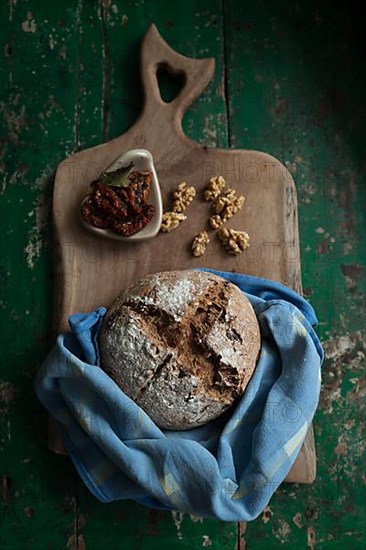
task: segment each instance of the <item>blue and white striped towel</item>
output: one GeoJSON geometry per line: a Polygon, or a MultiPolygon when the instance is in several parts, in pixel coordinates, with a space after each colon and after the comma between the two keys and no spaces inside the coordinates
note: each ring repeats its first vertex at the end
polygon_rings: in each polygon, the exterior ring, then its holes
{"type": "Polygon", "coordinates": [[[292,466],[314,415],[319,398],[323,352],[313,328],[317,322],[314,310],[302,297],[278,283],[244,275],[213,271],[235,284],[246,294],[253,306],[261,328],[262,344],[258,365],[245,393],[234,410],[203,426],[187,431],[165,431],[158,428],[143,410],[127,397],[99,366],[97,337],[106,309],[100,308],[88,314],[76,314],[70,317],[71,333],[61,334],[34,381],[37,395],[45,407],[57,421],[65,444],[79,474],[92,493],[103,502],[121,499],[132,499],[152,508],[184,511],[198,516],[216,518],[226,521],[252,520],[260,514],[292,466]]]}

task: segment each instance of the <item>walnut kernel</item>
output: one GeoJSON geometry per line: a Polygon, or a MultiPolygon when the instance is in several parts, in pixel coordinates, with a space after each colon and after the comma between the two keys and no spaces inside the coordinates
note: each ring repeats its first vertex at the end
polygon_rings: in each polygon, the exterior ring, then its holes
{"type": "Polygon", "coordinates": [[[226,227],[222,227],[218,232],[218,236],[220,240],[225,248],[226,252],[231,255],[238,255],[244,250],[249,247],[249,237],[247,233],[243,231],[237,231],[226,227]]]}
{"type": "Polygon", "coordinates": [[[203,231],[194,237],[192,244],[192,252],[193,256],[198,257],[202,256],[205,253],[208,242],[209,244],[209,239],[207,231],[203,231]]]}
{"type": "Polygon", "coordinates": [[[226,185],[225,179],[221,176],[217,176],[210,178],[210,179],[203,194],[205,200],[208,201],[215,200],[222,192],[226,185]]]}
{"type": "Polygon", "coordinates": [[[222,218],[220,217],[221,216],[216,214],[209,217],[209,223],[212,229],[217,229],[222,226],[223,222],[222,218]]]}
{"type": "Polygon", "coordinates": [[[245,200],[244,196],[240,196],[235,198],[232,203],[227,206],[226,207],[221,215],[222,218],[225,223],[227,221],[238,212],[243,207],[245,200]]]}
{"type": "Polygon", "coordinates": [[[172,211],[179,213],[183,213],[194,199],[196,195],[196,189],[192,186],[188,186],[186,182],[181,182],[176,190],[173,194],[174,199],[172,211]]]}
{"type": "Polygon", "coordinates": [[[171,212],[167,212],[163,213],[161,227],[160,225],[160,230],[163,232],[169,232],[178,227],[179,224],[187,218],[184,214],[170,211],[171,212]]]}
{"type": "Polygon", "coordinates": [[[244,196],[237,196],[235,189],[230,188],[219,196],[212,205],[212,209],[214,214],[218,215],[222,218],[222,222],[225,223],[235,214],[242,208],[245,200],[244,196]]]}
{"type": "Polygon", "coordinates": [[[212,206],[212,209],[215,214],[219,214],[223,211],[225,207],[231,204],[236,198],[236,192],[234,189],[230,188],[221,194],[220,194],[215,201],[212,206]]]}

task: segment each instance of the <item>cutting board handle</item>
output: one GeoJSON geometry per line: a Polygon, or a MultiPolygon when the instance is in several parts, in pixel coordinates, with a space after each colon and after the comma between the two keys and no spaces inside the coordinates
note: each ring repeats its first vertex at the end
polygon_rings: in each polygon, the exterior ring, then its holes
{"type": "Polygon", "coordinates": [[[156,26],[152,24],[144,37],[141,50],[141,69],[145,100],[141,116],[146,122],[154,120],[159,116],[159,125],[166,123],[175,125],[176,129],[181,129],[181,123],[184,113],[192,103],[203,91],[213,76],[216,61],[212,58],[196,59],[186,57],[173,50],[163,39],[159,33],[156,26]],[[157,73],[161,67],[171,75],[180,77],[184,84],[177,96],[169,103],[163,101],[159,89],[157,73]]]}

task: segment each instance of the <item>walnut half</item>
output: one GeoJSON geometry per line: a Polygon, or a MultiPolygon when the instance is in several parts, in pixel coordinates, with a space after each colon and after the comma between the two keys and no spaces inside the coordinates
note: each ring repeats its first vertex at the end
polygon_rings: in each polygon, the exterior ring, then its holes
{"type": "Polygon", "coordinates": [[[209,217],[209,223],[212,229],[217,229],[223,225],[223,221],[220,215],[216,214],[209,217]]]}
{"type": "Polygon", "coordinates": [[[243,252],[245,249],[249,247],[249,236],[246,232],[242,231],[237,231],[226,227],[222,227],[218,232],[218,236],[220,240],[225,248],[226,252],[231,255],[237,255],[243,252]]]}
{"type": "Polygon", "coordinates": [[[178,227],[180,223],[181,222],[185,220],[186,220],[187,216],[183,215],[185,214],[170,211],[168,212],[163,213],[161,227],[160,225],[160,230],[163,232],[169,232],[178,227]]]}
{"type": "Polygon", "coordinates": [[[181,182],[178,186],[176,190],[173,194],[174,199],[172,211],[179,213],[183,213],[194,199],[196,195],[196,189],[192,186],[188,186],[186,182],[181,182]]]}
{"type": "Polygon", "coordinates": [[[213,215],[209,219],[210,226],[214,229],[216,229],[224,224],[242,208],[245,200],[244,196],[237,196],[235,189],[229,188],[217,197],[212,206],[213,215]]]}
{"type": "Polygon", "coordinates": [[[215,200],[222,192],[226,185],[225,179],[221,176],[217,176],[210,178],[210,179],[203,194],[205,200],[208,201],[215,200]]]}
{"type": "Polygon", "coordinates": [[[205,231],[203,231],[194,237],[192,244],[192,252],[193,256],[198,257],[202,256],[205,253],[207,245],[208,245],[209,241],[208,233],[205,231]]]}

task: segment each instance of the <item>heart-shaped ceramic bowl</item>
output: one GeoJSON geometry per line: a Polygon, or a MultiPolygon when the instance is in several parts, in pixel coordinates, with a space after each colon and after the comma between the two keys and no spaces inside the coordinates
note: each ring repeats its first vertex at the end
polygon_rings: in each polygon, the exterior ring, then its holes
{"type": "MultiPolygon", "coordinates": [[[[112,162],[104,172],[111,172],[119,168],[133,163],[133,170],[142,171],[149,171],[153,174],[148,202],[155,207],[155,212],[152,219],[142,230],[135,234],[127,237],[119,235],[108,229],[103,229],[97,228],[89,224],[80,216],[81,221],[84,227],[93,233],[106,238],[127,242],[136,241],[140,241],[152,238],[156,236],[160,229],[163,211],[162,200],[160,187],[153,160],[152,154],[148,150],[142,149],[133,149],[121,155],[112,162]]],[[[89,198],[85,197],[80,206],[89,198]]]]}

